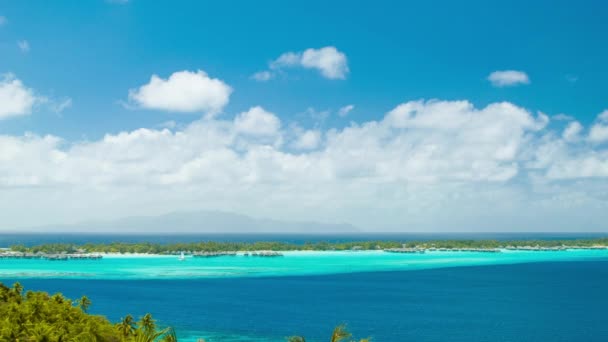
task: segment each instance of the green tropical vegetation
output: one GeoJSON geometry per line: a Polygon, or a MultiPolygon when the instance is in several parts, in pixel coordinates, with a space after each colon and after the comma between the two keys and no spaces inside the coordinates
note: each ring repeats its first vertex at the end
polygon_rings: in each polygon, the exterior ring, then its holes
{"type": "MultiPolygon", "coordinates": [[[[353,341],[355,341],[351,339],[352,335],[347,329],[345,325],[338,325],[333,331],[329,342],[353,341]]],[[[292,336],[287,338],[287,342],[306,342],[305,337],[301,336],[292,336]]],[[[369,337],[364,339],[360,339],[359,342],[370,342],[369,337]]]]}
{"type": "Polygon", "coordinates": [[[183,251],[192,252],[260,251],[264,250],[279,251],[308,250],[320,251],[361,249],[366,250],[386,249],[403,247],[434,248],[501,248],[509,246],[518,247],[530,246],[549,247],[579,247],[608,246],[608,237],[601,238],[583,239],[548,240],[461,240],[393,241],[378,240],[370,241],[326,242],[314,242],[299,244],[280,242],[225,242],[207,241],[187,243],[176,243],[164,244],[143,242],[139,243],[125,243],[121,242],[105,243],[89,243],[80,245],[60,243],[56,244],[45,244],[34,246],[15,245],[10,247],[12,251],[32,253],[74,253],[78,252],[97,253],[137,253],[160,254],[175,254],[183,251]]]}
{"type": "Polygon", "coordinates": [[[12,287],[8,287],[0,282],[0,341],[31,342],[94,342],[98,341],[117,342],[176,342],[177,338],[172,328],[160,329],[150,314],[146,314],[137,323],[129,314],[117,324],[112,323],[103,316],[90,314],[86,312],[91,305],[90,299],[84,296],[77,300],[73,301],[60,294],[51,295],[45,292],[24,291],[20,283],[14,283],[12,287]]]}

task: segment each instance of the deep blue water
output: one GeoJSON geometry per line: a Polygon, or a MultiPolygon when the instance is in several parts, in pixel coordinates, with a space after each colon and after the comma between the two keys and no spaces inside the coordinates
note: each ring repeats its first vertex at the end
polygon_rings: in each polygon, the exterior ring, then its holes
{"type": "Polygon", "coordinates": [[[541,239],[539,240],[558,239],[595,238],[608,236],[608,233],[435,233],[431,234],[421,233],[372,233],[350,234],[217,234],[86,234],[82,233],[72,234],[40,234],[0,233],[0,247],[6,247],[17,244],[29,246],[47,243],[72,243],[76,244],[122,242],[132,243],[139,242],[162,243],[170,243],[208,241],[234,242],[279,241],[299,244],[322,241],[332,242],[382,240],[397,241],[418,241],[438,239],[481,239],[514,240],[541,239]]]}
{"type": "Polygon", "coordinates": [[[128,312],[138,315],[150,312],[164,323],[173,325],[179,330],[206,330],[250,335],[278,337],[304,333],[310,341],[326,341],[334,325],[345,322],[358,337],[372,336],[375,341],[608,341],[608,261],[554,262],[498,266],[464,267],[418,271],[361,273],[323,276],[189,280],[154,280],[132,281],[36,279],[20,280],[27,288],[62,293],[75,298],[85,294],[93,300],[92,312],[105,314],[115,321],[128,312]]]}

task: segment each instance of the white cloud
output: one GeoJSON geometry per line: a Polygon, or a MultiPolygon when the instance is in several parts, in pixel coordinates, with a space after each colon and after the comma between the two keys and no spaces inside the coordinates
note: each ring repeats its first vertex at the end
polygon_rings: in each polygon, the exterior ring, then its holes
{"type": "Polygon", "coordinates": [[[6,74],[1,76],[0,81],[0,120],[5,119],[10,117],[27,115],[31,113],[34,106],[39,100],[32,89],[26,87],[21,81],[11,74],[6,74]]]}
{"type": "Polygon", "coordinates": [[[279,131],[281,124],[279,118],[272,113],[265,110],[261,106],[256,106],[245,112],[239,114],[234,121],[234,126],[237,132],[238,132],[254,136],[273,136],[279,133],[279,131]]]}
{"type": "Polygon", "coordinates": [[[571,159],[564,160],[557,163],[550,168],[547,173],[547,177],[550,179],[569,179],[592,178],[603,178],[608,177],[608,155],[604,153],[600,155],[589,155],[575,156],[571,159]]]}
{"type": "Polygon", "coordinates": [[[591,127],[589,134],[589,139],[591,142],[598,143],[602,143],[608,141],[608,125],[597,123],[591,127]]]}
{"type": "Polygon", "coordinates": [[[71,107],[73,103],[72,99],[70,98],[65,98],[63,99],[51,102],[51,104],[50,108],[53,112],[57,113],[61,113],[62,112],[66,109],[71,107]]]}
{"type": "Polygon", "coordinates": [[[268,81],[274,77],[274,74],[269,71],[261,71],[252,75],[251,78],[257,81],[264,82],[264,81],[268,81]]]}
{"type": "Polygon", "coordinates": [[[528,75],[524,71],[508,70],[502,71],[494,71],[488,76],[488,80],[496,87],[502,87],[513,86],[523,84],[529,84],[530,82],[528,75]]]}
{"type": "Polygon", "coordinates": [[[8,22],[8,21],[5,16],[0,16],[0,26],[3,26],[7,24],[8,22]]]}
{"type": "Polygon", "coordinates": [[[288,67],[299,66],[302,64],[302,52],[286,52],[279,56],[277,59],[270,63],[270,67],[273,69],[277,69],[288,66],[288,67]]]}
{"type": "Polygon", "coordinates": [[[332,46],[319,49],[309,49],[305,50],[301,57],[301,65],[306,68],[312,68],[320,70],[323,76],[330,79],[345,79],[346,75],[349,71],[346,55],[335,48],[335,47],[332,46]]]}
{"type": "Polygon", "coordinates": [[[571,121],[566,127],[562,134],[563,139],[569,142],[571,142],[579,140],[583,127],[578,121],[571,121]]]}
{"type": "Polygon", "coordinates": [[[330,116],[331,112],[330,110],[318,110],[313,107],[308,107],[303,113],[299,114],[311,119],[314,126],[323,126],[328,117],[330,116]]]}
{"type": "Polygon", "coordinates": [[[344,117],[348,115],[355,107],[355,106],[351,104],[342,107],[338,110],[338,114],[340,117],[344,117]]]}
{"type": "MultiPolygon", "coordinates": [[[[546,116],[532,113],[511,103],[494,103],[479,109],[467,101],[433,101],[405,101],[379,119],[326,130],[284,128],[277,116],[260,107],[253,107],[232,119],[204,118],[175,129],[141,129],[113,134],[91,141],[69,142],[55,136],[0,136],[0,203],[5,224],[27,225],[71,218],[80,220],[102,215],[111,217],[203,208],[221,209],[277,218],[351,222],[366,228],[379,230],[394,225],[415,229],[450,229],[471,230],[488,228],[478,222],[498,222],[496,228],[542,229],[547,221],[534,221],[539,217],[553,219],[550,229],[567,229],[573,212],[594,215],[594,222],[605,222],[607,202],[608,152],[599,145],[580,143],[572,144],[548,126],[546,116]],[[27,209],[33,214],[25,217],[20,213],[27,209]]],[[[599,229],[600,223],[584,228],[599,229]]]]}
{"type": "Polygon", "coordinates": [[[26,53],[30,51],[30,46],[28,41],[26,40],[21,40],[17,42],[17,44],[18,48],[22,51],[20,52],[26,53]]]}
{"type": "Polygon", "coordinates": [[[316,149],[319,145],[321,141],[321,132],[318,130],[308,130],[303,132],[298,136],[296,141],[293,143],[293,147],[300,150],[309,150],[316,149]]]}
{"type": "Polygon", "coordinates": [[[574,120],[574,117],[571,116],[563,113],[559,113],[561,114],[557,114],[553,116],[552,115],[552,119],[558,121],[570,121],[574,120]]]}
{"type": "Polygon", "coordinates": [[[28,115],[37,108],[44,108],[56,113],[60,113],[64,110],[72,105],[72,99],[67,97],[60,100],[54,98],[35,94],[34,90],[25,86],[22,81],[16,78],[15,75],[9,73],[1,76],[0,81],[0,120],[13,117],[28,115]]]}
{"type": "Polygon", "coordinates": [[[597,143],[602,143],[608,141],[608,110],[604,110],[603,112],[598,115],[597,120],[598,122],[591,127],[588,138],[590,142],[597,143]]]}
{"type": "Polygon", "coordinates": [[[168,79],[163,79],[156,75],[152,75],[150,82],[136,89],[129,90],[129,100],[133,103],[142,108],[167,111],[172,112],[201,112],[210,115],[214,115],[222,111],[228,103],[233,89],[221,80],[210,78],[202,69],[195,72],[187,71],[181,71],[173,73],[168,79]]]}
{"type": "MultiPolygon", "coordinates": [[[[401,179],[411,181],[432,179],[436,181],[452,179],[490,181],[502,181],[512,178],[520,168],[518,158],[528,139],[527,135],[541,129],[542,120],[533,117],[523,109],[507,103],[494,104],[482,109],[475,109],[469,102],[417,101],[403,104],[387,114],[383,120],[356,124],[340,130],[327,130],[327,147],[307,162],[312,168],[304,171],[307,177],[337,179],[347,175],[387,181],[401,179]],[[328,174],[318,170],[333,170],[328,174]]],[[[155,177],[145,177],[148,172],[155,173],[161,169],[145,167],[151,162],[158,165],[163,164],[164,173],[170,173],[204,151],[229,151],[235,147],[239,136],[266,136],[282,134],[280,119],[258,106],[237,115],[233,121],[207,120],[196,121],[180,131],[143,129],[106,136],[100,141],[76,144],[66,151],[57,151],[58,155],[65,154],[68,160],[88,159],[87,165],[105,165],[106,171],[111,170],[118,173],[113,180],[112,172],[103,174],[102,178],[112,182],[122,182],[120,174],[124,172],[138,172],[137,182],[154,182],[155,177]]],[[[304,131],[301,135],[310,147],[320,138],[321,131],[304,131]]],[[[296,154],[290,155],[276,146],[268,152],[275,157],[301,158],[296,154]]],[[[267,144],[253,145],[245,146],[250,153],[267,144]]]]}
{"type": "Polygon", "coordinates": [[[309,69],[317,69],[325,78],[332,79],[345,79],[349,71],[348,63],[346,55],[332,46],[329,46],[318,49],[309,48],[301,52],[287,52],[283,54],[269,64],[270,70],[262,71],[256,73],[251,77],[260,81],[266,81],[275,76],[274,71],[281,70],[287,68],[299,67],[309,69]]]}

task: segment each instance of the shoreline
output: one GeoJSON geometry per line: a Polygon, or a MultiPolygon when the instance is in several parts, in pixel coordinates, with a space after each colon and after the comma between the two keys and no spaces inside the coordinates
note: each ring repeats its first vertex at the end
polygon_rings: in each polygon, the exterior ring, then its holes
{"type": "Polygon", "coordinates": [[[43,259],[32,259],[0,260],[0,276],[4,278],[32,279],[37,278],[45,279],[58,278],[66,279],[149,280],[241,278],[300,276],[387,271],[412,271],[429,269],[543,262],[608,260],[608,250],[579,249],[570,251],[543,252],[529,251],[506,251],[502,253],[479,253],[456,251],[444,252],[436,251],[425,254],[395,254],[376,250],[355,252],[349,251],[286,251],[285,257],[273,258],[239,256],[235,257],[228,256],[221,258],[202,258],[188,257],[182,260],[176,255],[142,254],[108,254],[106,258],[96,261],[77,260],[63,263],[47,261],[43,259]]]}
{"type": "Polygon", "coordinates": [[[0,256],[9,254],[24,253],[32,257],[39,255],[54,255],[59,256],[67,254],[82,256],[89,254],[108,254],[115,255],[129,253],[137,255],[164,255],[195,254],[200,257],[208,257],[222,255],[231,255],[237,253],[263,254],[269,256],[274,253],[282,253],[289,251],[362,251],[378,250],[396,253],[422,253],[436,251],[499,252],[506,250],[527,250],[550,251],[570,249],[608,249],[608,237],[601,238],[566,240],[486,240],[482,239],[464,240],[441,239],[435,240],[374,240],[360,241],[356,240],[344,241],[285,241],[279,240],[238,242],[201,240],[182,243],[126,242],[92,243],[44,243],[36,245],[11,245],[7,248],[0,249],[0,256]]]}
{"type": "MultiPolygon", "coordinates": [[[[597,246],[593,247],[572,247],[544,249],[524,248],[515,249],[511,248],[483,249],[462,249],[458,248],[450,249],[431,249],[411,250],[407,249],[403,251],[370,249],[356,250],[279,250],[270,252],[278,254],[272,256],[285,256],[324,255],[360,255],[371,254],[375,255],[382,254],[400,254],[439,255],[460,254],[464,255],[482,253],[505,253],[509,254],[514,253],[522,253],[531,252],[545,254],[548,252],[562,252],[569,253],[579,251],[601,251],[608,250],[608,246],[597,246]]],[[[168,259],[175,258],[179,258],[181,254],[145,253],[118,253],[114,252],[104,253],[92,252],[94,253],[82,253],[81,256],[72,258],[77,260],[110,259],[135,259],[158,258],[168,259]]],[[[224,254],[220,253],[201,256],[194,253],[184,253],[184,257],[188,259],[199,259],[229,257],[268,258],[268,256],[254,256],[249,252],[239,251],[232,254],[224,254]]],[[[4,249],[0,249],[0,260],[5,259],[46,259],[50,256],[54,256],[57,254],[52,254],[34,257],[19,257],[20,252],[14,252],[4,249]]],[[[271,251],[254,251],[258,253],[271,251]]]]}

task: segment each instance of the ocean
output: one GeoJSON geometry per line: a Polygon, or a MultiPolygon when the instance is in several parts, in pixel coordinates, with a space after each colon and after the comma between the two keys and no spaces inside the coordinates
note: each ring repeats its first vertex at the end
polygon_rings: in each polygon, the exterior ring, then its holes
{"type": "MultiPolygon", "coordinates": [[[[106,315],[114,321],[128,313],[139,315],[150,312],[162,323],[174,326],[184,341],[196,341],[196,337],[204,337],[208,341],[285,341],[285,335],[304,334],[308,341],[327,341],[333,327],[345,322],[357,337],[372,337],[374,341],[608,341],[606,310],[608,306],[608,260],[576,262],[547,262],[511,265],[480,266],[411,271],[354,273],[338,275],[177,280],[83,280],[61,279],[19,279],[27,288],[63,293],[74,298],[86,294],[93,300],[91,312],[106,315]]],[[[10,284],[13,279],[2,279],[10,284]]]]}
{"type": "Polygon", "coordinates": [[[568,251],[564,252],[460,253],[413,255],[397,255],[378,252],[344,252],[335,254],[303,253],[277,258],[225,257],[178,262],[175,257],[111,258],[95,261],[47,262],[43,264],[26,264],[34,260],[0,260],[0,281],[9,284],[19,281],[28,289],[62,293],[74,299],[86,294],[93,302],[90,312],[106,315],[115,322],[128,313],[139,316],[149,312],[163,325],[170,325],[176,328],[181,341],[188,342],[203,338],[208,342],[259,341],[285,341],[286,335],[305,335],[308,341],[327,341],[334,326],[345,322],[357,338],[372,337],[372,341],[608,341],[606,310],[608,306],[608,251],[568,251]],[[111,269],[123,271],[116,277],[111,269]],[[220,267],[220,273],[208,272],[220,267]],[[130,271],[144,268],[140,273],[130,271]],[[310,274],[311,269],[322,270],[310,274]]]}

